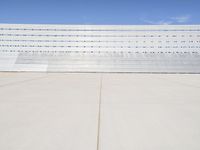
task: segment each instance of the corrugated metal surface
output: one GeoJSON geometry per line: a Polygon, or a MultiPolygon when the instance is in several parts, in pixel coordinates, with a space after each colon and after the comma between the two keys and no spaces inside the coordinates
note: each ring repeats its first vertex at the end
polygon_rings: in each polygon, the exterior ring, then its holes
{"type": "Polygon", "coordinates": [[[33,71],[56,72],[144,72],[189,73],[200,73],[200,26],[196,25],[188,26],[175,26],[171,25],[163,26],[114,26],[92,25],[20,25],[0,24],[0,71],[33,71]]]}

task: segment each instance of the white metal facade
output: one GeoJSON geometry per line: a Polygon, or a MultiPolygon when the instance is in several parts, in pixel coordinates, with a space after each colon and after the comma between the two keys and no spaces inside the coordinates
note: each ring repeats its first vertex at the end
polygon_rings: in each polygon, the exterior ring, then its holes
{"type": "Polygon", "coordinates": [[[53,72],[143,72],[186,73],[200,73],[200,25],[144,25],[140,26],[110,25],[32,25],[0,24],[0,71],[30,71],[53,72]]]}

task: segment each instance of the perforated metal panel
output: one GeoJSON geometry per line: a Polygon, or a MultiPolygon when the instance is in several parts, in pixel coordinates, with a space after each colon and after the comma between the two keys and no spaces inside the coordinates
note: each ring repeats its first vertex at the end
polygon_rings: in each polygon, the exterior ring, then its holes
{"type": "Polygon", "coordinates": [[[196,25],[188,26],[174,26],[170,25],[164,26],[120,26],[86,25],[18,25],[0,24],[0,71],[33,71],[56,72],[150,72],[183,73],[200,73],[200,26],[196,25]]]}

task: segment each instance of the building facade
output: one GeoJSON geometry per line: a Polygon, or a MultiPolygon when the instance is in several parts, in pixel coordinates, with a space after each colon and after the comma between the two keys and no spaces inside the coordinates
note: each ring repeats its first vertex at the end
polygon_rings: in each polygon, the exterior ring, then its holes
{"type": "Polygon", "coordinates": [[[52,72],[128,72],[161,73],[200,73],[200,25],[141,25],[136,26],[128,25],[38,25],[6,24],[0,24],[0,71],[29,71],[52,72]]]}

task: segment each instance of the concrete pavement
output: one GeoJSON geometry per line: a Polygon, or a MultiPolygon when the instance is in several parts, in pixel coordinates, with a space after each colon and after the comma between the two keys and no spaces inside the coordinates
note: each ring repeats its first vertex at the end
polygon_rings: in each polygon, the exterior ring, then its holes
{"type": "Polygon", "coordinates": [[[0,149],[7,150],[52,150],[56,149],[85,150],[131,150],[135,149],[140,150],[147,150],[151,149],[158,150],[162,149],[183,150],[200,150],[200,75],[190,74],[107,74],[63,73],[0,73],[0,149]]]}

